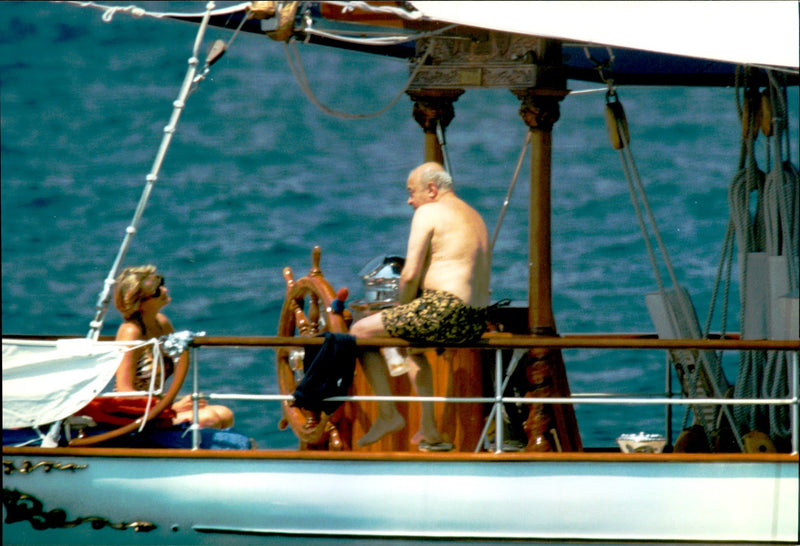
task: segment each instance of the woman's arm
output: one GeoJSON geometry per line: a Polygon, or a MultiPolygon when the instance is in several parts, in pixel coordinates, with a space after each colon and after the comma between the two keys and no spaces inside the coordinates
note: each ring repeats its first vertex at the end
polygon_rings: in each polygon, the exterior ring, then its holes
{"type": "MultiPolygon", "coordinates": [[[[176,401],[172,404],[172,408],[176,413],[189,412],[193,411],[193,401],[191,395],[186,395],[180,399],[176,401]]],[[[162,335],[166,335],[174,332],[173,326],[167,317],[163,313],[158,313],[157,320],[161,329],[162,335]]],[[[203,408],[207,406],[207,401],[202,398],[199,402],[199,408],[203,408]]]]}
{"type": "Polygon", "coordinates": [[[161,335],[166,335],[174,332],[173,326],[167,317],[162,313],[158,313],[156,318],[161,328],[161,335]]]}
{"type": "MultiPolygon", "coordinates": [[[[134,391],[134,381],[136,373],[137,363],[141,355],[145,348],[140,348],[124,352],[121,363],[117,370],[116,375],[115,390],[119,392],[125,392],[134,391]]],[[[116,341],[138,341],[141,337],[141,330],[139,326],[132,322],[125,322],[119,328],[116,337],[116,341]]]]}

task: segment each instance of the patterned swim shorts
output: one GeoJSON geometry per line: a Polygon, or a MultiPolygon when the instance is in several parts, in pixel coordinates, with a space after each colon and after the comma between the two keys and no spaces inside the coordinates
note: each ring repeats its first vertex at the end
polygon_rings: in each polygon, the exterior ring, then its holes
{"type": "Polygon", "coordinates": [[[486,329],[487,309],[468,306],[458,297],[445,291],[431,290],[424,290],[422,296],[406,304],[382,311],[382,323],[389,335],[413,342],[456,344],[468,343],[479,339],[486,329]]]}

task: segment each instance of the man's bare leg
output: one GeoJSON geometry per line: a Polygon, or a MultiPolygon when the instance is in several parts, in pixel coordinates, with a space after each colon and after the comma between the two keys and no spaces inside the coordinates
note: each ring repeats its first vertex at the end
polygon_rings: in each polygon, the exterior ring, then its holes
{"type": "MultiPolygon", "coordinates": [[[[386,435],[401,430],[405,425],[405,420],[398,411],[394,402],[388,401],[378,401],[378,417],[368,431],[357,443],[361,447],[367,446],[379,440],[386,435]]],[[[361,363],[367,379],[375,394],[379,396],[391,396],[391,390],[386,363],[379,351],[363,351],[361,355],[361,363]]]]}
{"type": "MultiPolygon", "coordinates": [[[[432,369],[426,356],[422,353],[415,353],[409,355],[418,367],[416,374],[413,378],[418,395],[423,397],[434,396],[433,378],[432,369]]],[[[442,441],[436,422],[433,402],[422,402],[421,423],[420,430],[415,436],[414,440],[424,441],[428,443],[438,443],[442,441]]]]}

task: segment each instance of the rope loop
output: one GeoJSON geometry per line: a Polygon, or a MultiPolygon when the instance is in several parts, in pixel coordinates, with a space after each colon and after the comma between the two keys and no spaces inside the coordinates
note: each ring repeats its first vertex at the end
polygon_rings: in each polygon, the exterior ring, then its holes
{"type": "Polygon", "coordinates": [[[134,17],[141,18],[147,14],[146,10],[137,6],[132,5],[130,6],[107,6],[101,18],[103,21],[107,23],[111,22],[114,16],[118,12],[123,12],[128,13],[134,17]]]}

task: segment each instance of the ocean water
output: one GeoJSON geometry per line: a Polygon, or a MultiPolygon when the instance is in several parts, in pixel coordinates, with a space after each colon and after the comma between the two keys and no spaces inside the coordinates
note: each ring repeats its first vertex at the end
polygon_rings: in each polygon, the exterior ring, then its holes
{"type": "MultiPolygon", "coordinates": [[[[405,95],[383,115],[354,122],[323,114],[301,91],[287,64],[283,45],[259,36],[241,34],[188,101],[125,265],[155,263],[166,277],[174,301],[165,311],[178,330],[206,331],[210,335],[271,335],[276,332],[285,286],[281,269],[290,265],[298,278],[309,270],[311,247],[322,246],[322,271],[334,287],[348,286],[354,299],[363,295],[357,273],[374,256],[403,254],[412,211],[405,201],[405,176],[423,157],[423,138],[405,95]]],[[[106,24],[98,11],[63,4],[2,2],[0,6],[0,80],[2,212],[2,334],[85,335],[94,314],[95,302],[133,215],[184,76],[197,28],[191,24],[118,14],[106,24]]],[[[604,92],[573,94],[561,103],[561,118],[553,133],[553,308],[560,333],[653,332],[644,297],[657,286],[616,151],[610,148],[604,123],[604,92]]],[[[728,217],[727,189],[738,169],[740,131],[733,88],[622,88],[618,91],[629,121],[634,155],[678,279],[691,293],[702,325],[706,321],[728,217]]],[[[507,90],[470,90],[455,102],[456,116],[447,133],[448,152],[459,194],[482,213],[491,232],[496,226],[525,136],[517,99],[507,90]]],[[[380,110],[402,91],[409,72],[402,61],[299,45],[310,86],[325,105],[354,114],[380,110]]],[[[664,355],[662,351],[612,353],[585,350],[564,352],[572,392],[664,392],[664,355]]],[[[492,283],[493,299],[527,300],[527,159],[495,246],[492,283]]],[[[277,392],[273,351],[248,349],[230,353],[202,350],[203,392],[277,392]]],[[[663,408],[577,407],[584,444],[610,446],[621,432],[662,432],[663,408]]],[[[293,447],[293,433],[278,431],[279,408],[232,402],[238,428],[264,446],[293,447]]],[[[797,157],[797,88],[790,91],[794,162],[797,157]]],[[[738,332],[738,295],[733,291],[726,329],[738,332]]],[[[114,334],[121,318],[111,308],[102,334],[114,334]]],[[[231,37],[230,32],[210,29],[206,40],[231,37]]],[[[598,86],[570,81],[571,90],[594,89],[598,86]]],[[[714,331],[722,326],[719,310],[713,318],[714,331]]]]}

